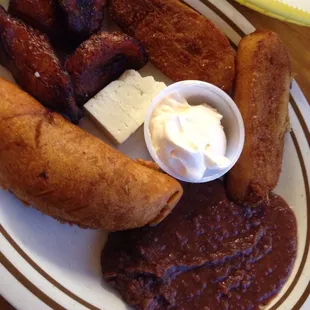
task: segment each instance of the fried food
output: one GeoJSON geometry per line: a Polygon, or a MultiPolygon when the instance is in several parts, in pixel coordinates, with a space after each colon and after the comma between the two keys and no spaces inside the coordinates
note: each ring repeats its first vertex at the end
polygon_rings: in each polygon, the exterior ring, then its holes
{"type": "Polygon", "coordinates": [[[59,25],[57,11],[56,0],[44,0],[46,1],[38,0],[11,0],[9,4],[9,13],[23,20],[23,21],[44,32],[54,36],[58,33],[60,28],[59,25]]]}
{"type": "Polygon", "coordinates": [[[228,193],[235,202],[255,202],[257,198],[267,199],[270,192],[277,184],[281,170],[284,142],[284,136],[289,127],[288,107],[291,78],[291,70],[290,59],[287,51],[277,34],[270,31],[257,31],[242,39],[239,46],[237,56],[237,72],[234,99],[242,114],[245,126],[245,145],[240,158],[229,174],[227,182],[228,193]]]}
{"type": "Polygon", "coordinates": [[[232,89],[235,71],[234,59],[234,55],[228,40],[222,32],[211,22],[201,15],[178,0],[111,0],[108,7],[111,18],[120,26],[123,31],[139,40],[145,47],[149,55],[150,61],[155,65],[164,73],[174,81],[187,80],[201,80],[214,84],[228,92],[232,89]]]}
{"type": "Polygon", "coordinates": [[[72,84],[68,74],[61,65],[51,45],[47,36],[39,31],[25,24],[21,21],[11,16],[0,6],[0,63],[5,66],[10,70],[18,84],[26,91],[46,106],[68,115],[73,122],[77,123],[82,115],[75,102],[72,84]]]}
{"type": "Polygon", "coordinates": [[[104,16],[104,7],[106,4],[106,0],[58,0],[59,3],[64,13],[68,30],[77,38],[81,41],[87,38],[92,34],[96,32],[101,26],[104,16]]]}
{"type": "Polygon", "coordinates": [[[38,210],[63,222],[67,222],[90,228],[102,228],[108,230],[123,230],[150,224],[156,224],[165,218],[175,206],[183,192],[181,185],[171,177],[132,160],[85,131],[67,121],[57,113],[50,112],[29,95],[14,85],[0,78],[0,185],[13,193],[24,202],[32,205],[38,210]]]}
{"type": "Polygon", "coordinates": [[[136,40],[120,32],[109,32],[101,31],[82,43],[75,51],[73,55],[69,57],[66,63],[66,69],[70,74],[74,87],[76,99],[79,105],[82,105],[91,98],[112,81],[116,79],[124,72],[128,69],[139,69],[145,65],[147,61],[147,55],[141,44],[136,40]]]}

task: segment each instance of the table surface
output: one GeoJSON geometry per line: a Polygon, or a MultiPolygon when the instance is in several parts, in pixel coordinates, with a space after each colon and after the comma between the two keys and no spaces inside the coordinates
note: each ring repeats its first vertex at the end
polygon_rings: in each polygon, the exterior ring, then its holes
{"type": "MultiPolygon", "coordinates": [[[[233,4],[256,28],[263,29],[269,29],[278,33],[287,47],[291,56],[293,72],[296,80],[307,99],[310,103],[310,28],[304,27],[277,20],[254,11],[240,5],[232,0],[228,1],[233,4]]],[[[0,296],[0,310],[14,310],[14,308],[10,305],[0,296]]]]}

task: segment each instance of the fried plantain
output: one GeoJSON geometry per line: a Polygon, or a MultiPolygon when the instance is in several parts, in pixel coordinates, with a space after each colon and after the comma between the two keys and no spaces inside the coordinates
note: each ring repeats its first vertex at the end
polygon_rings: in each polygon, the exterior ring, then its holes
{"type": "Polygon", "coordinates": [[[10,70],[18,84],[26,91],[33,96],[44,105],[51,108],[68,115],[73,122],[77,123],[81,116],[81,112],[75,102],[73,88],[69,74],[64,70],[55,54],[47,36],[39,31],[25,24],[21,21],[11,16],[0,5],[0,62],[10,70]]]}
{"type": "Polygon", "coordinates": [[[242,114],[245,126],[245,145],[240,158],[228,175],[227,184],[228,193],[233,200],[240,203],[253,203],[259,199],[267,199],[270,192],[277,184],[281,170],[284,142],[284,136],[289,127],[288,107],[291,78],[291,67],[289,55],[278,35],[270,31],[256,31],[241,40],[237,54],[236,79],[234,99],[242,114]]]}
{"type": "Polygon", "coordinates": [[[184,4],[178,0],[110,0],[108,6],[109,14],[114,21],[119,25],[124,32],[134,37],[141,42],[148,52],[150,60],[161,71],[174,81],[189,80],[202,80],[216,85],[229,93],[232,88],[235,72],[235,59],[233,51],[228,40],[222,32],[211,22],[203,16],[184,4]]]}
{"type": "Polygon", "coordinates": [[[59,21],[58,17],[57,4],[56,0],[47,0],[43,1],[39,0],[11,0],[9,4],[9,13],[21,19],[28,24],[50,35],[55,36],[59,33],[60,28],[59,21]]]}
{"type": "Polygon", "coordinates": [[[132,38],[120,32],[109,32],[101,31],[82,43],[75,51],[73,55],[69,57],[66,63],[66,69],[71,76],[74,87],[77,104],[82,105],[108,84],[119,77],[122,73],[128,69],[139,69],[145,65],[148,59],[145,50],[139,42],[132,38]]]}
{"type": "Polygon", "coordinates": [[[101,26],[104,16],[104,7],[106,4],[106,0],[58,0],[61,7],[65,15],[67,26],[69,31],[80,41],[87,39],[90,35],[98,31],[101,26]]]}

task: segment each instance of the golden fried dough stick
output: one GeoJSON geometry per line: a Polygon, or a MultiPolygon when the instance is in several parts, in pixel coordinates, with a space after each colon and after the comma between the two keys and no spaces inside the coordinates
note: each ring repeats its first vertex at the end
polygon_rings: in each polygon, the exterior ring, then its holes
{"type": "Polygon", "coordinates": [[[227,185],[228,193],[233,200],[242,203],[246,202],[253,203],[257,198],[267,199],[269,193],[277,184],[281,170],[284,141],[284,135],[289,127],[288,107],[291,78],[291,67],[289,54],[277,34],[270,31],[257,31],[242,39],[238,48],[236,72],[237,72],[234,99],[240,110],[245,124],[245,145],[241,157],[228,175],[227,185]]]}
{"type": "Polygon", "coordinates": [[[139,40],[144,46],[148,52],[150,61],[169,77],[174,81],[187,80],[200,80],[212,83],[228,92],[231,90],[235,72],[234,55],[228,40],[222,32],[211,22],[201,15],[178,0],[111,0],[108,4],[109,13],[112,19],[120,26],[123,31],[139,40]]]}
{"type": "Polygon", "coordinates": [[[179,200],[183,191],[181,185],[175,180],[169,176],[132,160],[63,118],[59,114],[48,111],[33,98],[14,85],[0,78],[0,185],[13,193],[21,200],[32,205],[38,210],[61,221],[91,228],[101,228],[112,231],[129,229],[159,222],[167,216],[179,200]]]}

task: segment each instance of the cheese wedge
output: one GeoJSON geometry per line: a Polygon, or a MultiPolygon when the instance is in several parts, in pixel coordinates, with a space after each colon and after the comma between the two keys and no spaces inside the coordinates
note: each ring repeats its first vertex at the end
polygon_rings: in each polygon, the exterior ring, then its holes
{"type": "Polygon", "coordinates": [[[143,124],[147,110],[152,100],[160,91],[166,87],[165,83],[155,81],[153,77],[149,76],[144,78],[135,70],[128,70],[117,80],[111,83],[86,103],[84,106],[85,111],[98,126],[103,129],[107,137],[115,144],[121,144],[143,124]]]}

